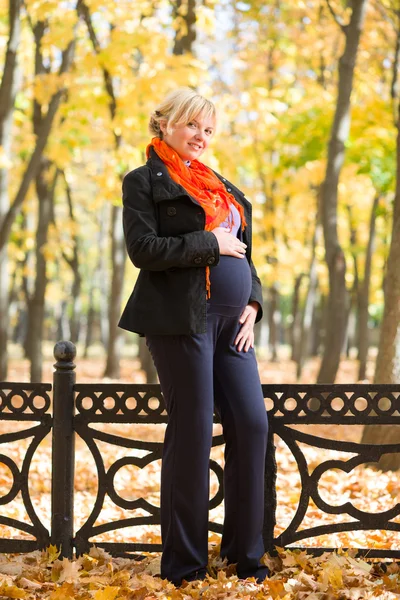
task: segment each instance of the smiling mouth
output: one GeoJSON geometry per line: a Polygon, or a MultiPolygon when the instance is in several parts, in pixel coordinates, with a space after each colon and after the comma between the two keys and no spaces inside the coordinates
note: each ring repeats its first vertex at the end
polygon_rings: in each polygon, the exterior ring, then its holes
{"type": "Polygon", "coordinates": [[[200,148],[202,147],[197,144],[189,143],[189,147],[190,145],[193,149],[198,150],[202,149],[200,148]]]}

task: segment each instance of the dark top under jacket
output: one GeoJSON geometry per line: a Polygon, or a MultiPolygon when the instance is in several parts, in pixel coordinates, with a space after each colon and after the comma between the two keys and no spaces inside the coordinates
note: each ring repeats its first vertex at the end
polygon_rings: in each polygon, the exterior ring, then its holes
{"type": "MultiPolygon", "coordinates": [[[[198,201],[189,195],[183,187],[172,180],[164,163],[151,147],[150,157],[145,165],[132,171],[125,176],[123,183],[123,225],[128,254],[134,265],[140,269],[137,281],[119,322],[121,328],[141,334],[159,334],[172,335],[205,333],[207,309],[205,267],[210,266],[211,295],[213,278],[212,272],[220,260],[218,240],[213,233],[205,230],[205,213],[198,201]]],[[[216,173],[227,189],[243,207],[247,225],[241,236],[246,246],[246,259],[229,258],[239,261],[247,260],[251,273],[251,292],[246,302],[256,301],[260,304],[256,322],[262,318],[262,293],[261,284],[251,259],[251,205],[238,188],[216,173]]]]}

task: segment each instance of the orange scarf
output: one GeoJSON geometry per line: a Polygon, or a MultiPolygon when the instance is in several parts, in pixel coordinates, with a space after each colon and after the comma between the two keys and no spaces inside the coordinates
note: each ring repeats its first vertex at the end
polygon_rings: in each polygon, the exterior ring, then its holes
{"type": "MultiPolygon", "coordinates": [[[[210,231],[217,227],[227,219],[231,227],[232,221],[230,207],[232,203],[237,209],[241,217],[242,231],[247,226],[242,205],[237,202],[233,195],[227,192],[224,185],[210,168],[197,160],[192,160],[189,167],[166,142],[155,136],[145,150],[148,159],[152,146],[159,157],[166,165],[170,176],[177,184],[179,184],[193,197],[199,202],[206,214],[205,230],[210,231]]],[[[207,297],[210,298],[210,268],[206,266],[206,283],[207,297]]]]}

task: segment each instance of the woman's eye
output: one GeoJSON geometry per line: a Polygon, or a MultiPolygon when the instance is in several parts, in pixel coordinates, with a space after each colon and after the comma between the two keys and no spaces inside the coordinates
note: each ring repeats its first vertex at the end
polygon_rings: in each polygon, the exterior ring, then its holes
{"type": "Polygon", "coordinates": [[[208,135],[212,135],[212,130],[206,130],[206,134],[208,135]]]}
{"type": "Polygon", "coordinates": [[[196,127],[195,123],[191,122],[189,122],[188,125],[190,127],[196,127]]]}

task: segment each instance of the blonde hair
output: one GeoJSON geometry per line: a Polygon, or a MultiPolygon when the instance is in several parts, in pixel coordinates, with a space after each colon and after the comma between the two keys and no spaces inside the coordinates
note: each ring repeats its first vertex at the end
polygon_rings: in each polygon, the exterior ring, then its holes
{"type": "Polygon", "coordinates": [[[161,139],[163,138],[163,133],[160,126],[161,121],[167,121],[167,132],[171,133],[173,128],[180,125],[185,125],[201,114],[206,118],[216,119],[216,110],[214,104],[190,88],[180,88],[168,94],[165,98],[156,108],[151,115],[149,123],[149,128],[150,132],[161,139]]]}

